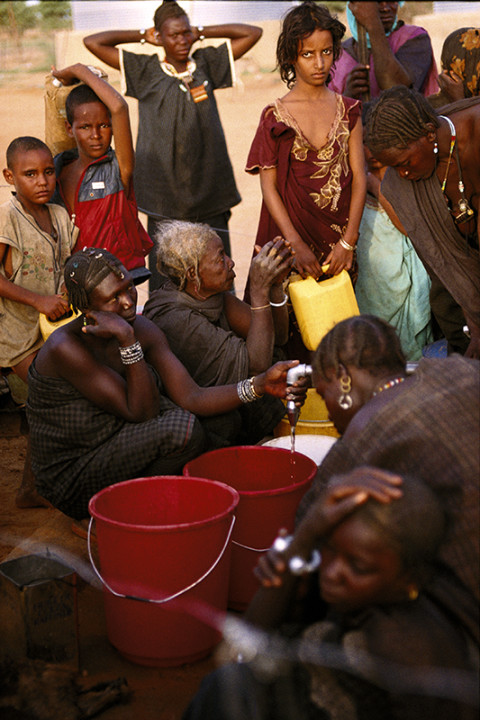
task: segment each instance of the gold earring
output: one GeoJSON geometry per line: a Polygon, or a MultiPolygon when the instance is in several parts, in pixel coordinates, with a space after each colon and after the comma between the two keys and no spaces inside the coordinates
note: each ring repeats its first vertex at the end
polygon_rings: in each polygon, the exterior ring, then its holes
{"type": "Polygon", "coordinates": [[[353,404],[353,401],[350,393],[352,385],[351,377],[347,375],[340,378],[340,385],[342,394],[338,401],[339,407],[344,410],[347,410],[351,408],[353,404]]]}
{"type": "Polygon", "coordinates": [[[414,601],[418,598],[419,594],[419,590],[416,586],[412,585],[408,587],[408,598],[410,601],[414,601]]]}

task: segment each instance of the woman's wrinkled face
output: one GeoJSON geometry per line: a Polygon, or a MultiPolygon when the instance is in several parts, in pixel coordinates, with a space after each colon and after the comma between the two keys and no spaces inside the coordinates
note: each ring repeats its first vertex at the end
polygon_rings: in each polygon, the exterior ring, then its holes
{"type": "Polygon", "coordinates": [[[405,148],[390,148],[379,151],[375,151],[375,158],[384,166],[392,167],[398,174],[402,178],[411,181],[416,181],[429,178],[435,172],[436,164],[436,156],[433,151],[433,144],[426,136],[412,142],[405,148]]]}
{"type": "Polygon", "coordinates": [[[323,539],[320,545],[320,550],[322,559],[319,574],[320,593],[324,601],[340,612],[355,611],[373,604],[384,604],[406,599],[408,584],[403,566],[398,553],[386,544],[385,539],[376,528],[368,524],[358,515],[353,515],[337,526],[330,535],[323,539]]]}
{"type": "Polygon", "coordinates": [[[232,287],[235,276],[234,267],[234,262],[225,252],[223,244],[220,238],[216,235],[211,237],[207,243],[206,250],[199,263],[198,270],[198,274],[200,281],[200,287],[199,292],[201,296],[205,298],[222,292],[229,291],[232,287]]]}

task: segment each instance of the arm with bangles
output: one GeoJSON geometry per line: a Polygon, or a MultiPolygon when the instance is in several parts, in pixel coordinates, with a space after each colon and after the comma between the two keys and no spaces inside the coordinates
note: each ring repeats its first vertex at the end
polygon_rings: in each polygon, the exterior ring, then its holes
{"type": "Polygon", "coordinates": [[[305,390],[299,382],[288,388],[286,383],[287,371],[298,364],[297,359],[277,363],[252,379],[229,385],[209,387],[201,387],[195,382],[179,359],[174,355],[163,332],[147,318],[140,316],[135,323],[137,336],[140,341],[147,360],[159,374],[169,397],[177,405],[199,416],[210,416],[225,413],[240,407],[244,402],[253,402],[267,393],[275,397],[291,398],[301,405],[305,397],[305,390]]]}
{"type": "Polygon", "coordinates": [[[249,275],[251,305],[243,302],[230,293],[225,293],[225,313],[230,327],[237,335],[245,339],[249,362],[249,373],[263,372],[271,365],[274,345],[284,345],[288,338],[288,311],[282,283],[291,268],[293,256],[290,246],[281,237],[277,237],[262,248],[256,246],[257,253],[251,263],[249,275]]]}
{"type": "Polygon", "coordinates": [[[361,120],[359,117],[349,137],[348,155],[350,167],[352,171],[352,185],[347,227],[343,236],[336,244],[325,260],[325,264],[329,264],[329,274],[336,275],[344,269],[350,270],[353,264],[353,254],[359,235],[359,228],[365,203],[367,183],[365,169],[365,159],[363,145],[363,129],[361,120]]]}

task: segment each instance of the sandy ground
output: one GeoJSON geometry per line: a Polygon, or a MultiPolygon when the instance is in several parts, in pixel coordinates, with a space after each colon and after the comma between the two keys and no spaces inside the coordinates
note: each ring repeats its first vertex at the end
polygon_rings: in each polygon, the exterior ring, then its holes
{"type": "MultiPolygon", "coordinates": [[[[21,411],[2,404],[0,399],[0,562],[27,553],[43,553],[47,548],[77,570],[81,578],[78,597],[80,618],[79,631],[80,654],[79,667],[93,681],[125,676],[134,693],[129,705],[112,707],[102,715],[105,719],[126,720],[134,716],[147,720],[177,720],[203,677],[215,664],[212,658],[182,668],[152,669],[134,665],[121,658],[107,640],[101,590],[90,584],[91,576],[85,542],[71,533],[69,518],[52,509],[17,509],[14,502],[15,490],[20,481],[26,451],[25,426],[21,411]]],[[[243,169],[262,108],[271,100],[283,92],[281,83],[273,74],[260,74],[244,77],[240,89],[219,91],[217,97],[238,185],[243,201],[233,211],[231,223],[232,248],[237,270],[236,292],[242,295],[254,241],[261,200],[258,178],[249,177],[243,169]]],[[[4,164],[6,146],[13,138],[22,135],[44,136],[43,81],[44,75],[16,75],[15,84],[0,87],[0,156],[4,164]]],[[[0,182],[0,203],[8,199],[10,192],[2,178],[0,182]]],[[[146,289],[141,287],[139,297],[140,305],[146,300],[146,289]]]]}

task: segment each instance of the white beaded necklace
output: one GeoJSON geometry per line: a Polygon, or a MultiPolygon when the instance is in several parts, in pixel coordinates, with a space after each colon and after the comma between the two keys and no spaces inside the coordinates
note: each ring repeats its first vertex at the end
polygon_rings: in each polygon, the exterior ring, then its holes
{"type": "Polygon", "coordinates": [[[379,393],[389,389],[404,382],[406,378],[402,376],[401,376],[394,378],[381,386],[375,391],[374,391],[372,396],[376,396],[379,393]]]}

